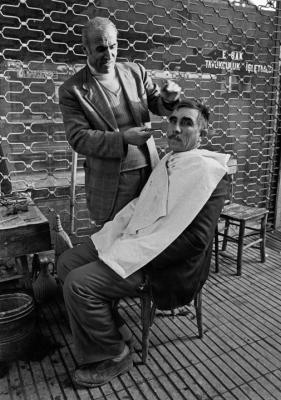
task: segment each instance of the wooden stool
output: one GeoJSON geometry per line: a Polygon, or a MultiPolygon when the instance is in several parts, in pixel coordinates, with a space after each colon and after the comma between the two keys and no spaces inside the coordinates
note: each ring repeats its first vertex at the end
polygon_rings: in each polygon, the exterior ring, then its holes
{"type": "Polygon", "coordinates": [[[215,272],[219,272],[219,253],[226,250],[228,241],[234,242],[238,245],[237,254],[237,275],[240,276],[242,271],[242,262],[243,250],[259,243],[260,245],[260,250],[261,262],[265,262],[265,249],[266,227],[268,211],[266,208],[262,208],[247,206],[235,203],[230,203],[224,207],[220,215],[220,220],[224,220],[224,228],[222,232],[219,231],[218,227],[216,228],[215,239],[215,272]],[[229,235],[229,228],[231,225],[238,227],[238,235],[229,235]],[[223,238],[221,251],[219,250],[218,237],[223,238]],[[250,237],[255,237],[255,239],[246,244],[244,244],[245,239],[250,237]],[[249,234],[245,232],[249,230],[249,234]]]}

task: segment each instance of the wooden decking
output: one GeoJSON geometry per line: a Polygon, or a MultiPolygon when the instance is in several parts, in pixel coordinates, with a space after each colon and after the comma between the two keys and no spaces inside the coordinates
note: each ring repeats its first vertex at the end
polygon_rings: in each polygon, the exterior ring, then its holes
{"type": "Polygon", "coordinates": [[[221,273],[215,274],[212,270],[204,291],[203,300],[204,326],[205,331],[203,340],[196,338],[197,330],[192,307],[184,307],[174,318],[168,313],[158,313],[153,326],[150,350],[147,365],[140,364],[140,330],[139,321],[140,311],[138,302],[131,300],[123,304],[123,315],[134,334],[135,344],[135,365],[132,371],[99,388],[89,390],[75,388],[72,383],[71,376],[76,364],[73,349],[71,336],[62,302],[55,302],[43,307],[40,313],[40,323],[42,334],[56,346],[40,361],[19,361],[11,364],[8,374],[0,379],[0,400],[10,400],[23,399],[27,400],[48,399],[57,400],[68,399],[106,399],[110,400],[145,399],[226,400],[281,400],[281,257],[280,253],[281,243],[273,236],[269,236],[266,264],[259,263],[259,250],[252,249],[245,252],[241,278],[237,277],[235,264],[231,259],[221,258],[221,273]]]}

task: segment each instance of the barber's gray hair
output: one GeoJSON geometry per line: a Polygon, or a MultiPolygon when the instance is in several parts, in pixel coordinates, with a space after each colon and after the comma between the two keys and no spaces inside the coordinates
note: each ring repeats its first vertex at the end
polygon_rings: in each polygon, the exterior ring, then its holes
{"type": "Polygon", "coordinates": [[[118,35],[118,31],[115,25],[112,21],[107,18],[101,17],[95,17],[91,19],[85,24],[85,25],[82,30],[82,44],[87,50],[89,47],[89,40],[90,36],[97,36],[102,32],[109,27],[111,27],[116,34],[117,35],[118,35]]]}

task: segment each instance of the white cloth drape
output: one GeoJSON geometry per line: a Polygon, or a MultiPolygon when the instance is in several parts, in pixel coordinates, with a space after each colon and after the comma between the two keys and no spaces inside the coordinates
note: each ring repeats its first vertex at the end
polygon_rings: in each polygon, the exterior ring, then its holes
{"type": "Polygon", "coordinates": [[[207,201],[219,182],[227,171],[227,162],[230,156],[226,154],[212,152],[205,150],[195,149],[191,151],[165,155],[153,171],[140,196],[132,201],[119,212],[112,221],[107,222],[100,231],[92,235],[92,239],[101,259],[118,274],[124,279],[145,265],[154,258],[173,242],[193,220],[207,201]]]}

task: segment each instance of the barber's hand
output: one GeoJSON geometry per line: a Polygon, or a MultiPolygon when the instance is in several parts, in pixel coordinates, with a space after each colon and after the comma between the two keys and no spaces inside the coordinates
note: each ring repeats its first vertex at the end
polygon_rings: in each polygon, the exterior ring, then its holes
{"type": "Polygon", "coordinates": [[[171,102],[171,103],[179,99],[181,92],[181,87],[176,83],[172,81],[168,80],[167,80],[161,89],[161,96],[164,101],[168,103],[171,102]]]}
{"type": "Polygon", "coordinates": [[[123,137],[126,144],[131,144],[137,146],[143,145],[150,137],[152,133],[150,129],[144,126],[142,127],[137,127],[131,128],[125,131],[124,130],[123,137]]]}

